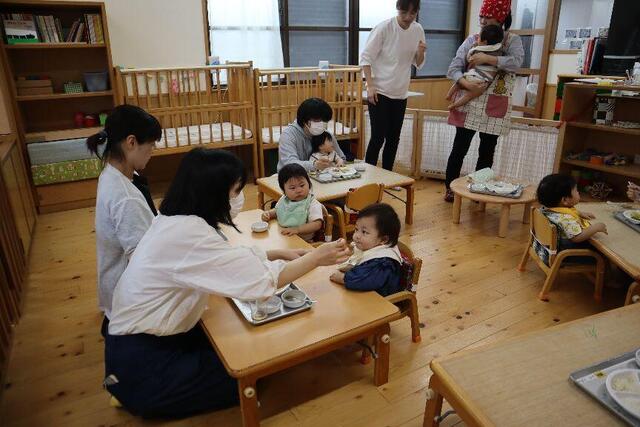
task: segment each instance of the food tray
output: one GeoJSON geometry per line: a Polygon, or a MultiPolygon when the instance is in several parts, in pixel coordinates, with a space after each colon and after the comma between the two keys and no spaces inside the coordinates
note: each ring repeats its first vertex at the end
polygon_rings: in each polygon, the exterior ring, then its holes
{"type": "Polygon", "coordinates": [[[360,172],[356,172],[355,174],[347,176],[342,176],[338,177],[332,176],[331,179],[319,179],[317,173],[310,173],[309,176],[314,180],[321,183],[330,183],[349,180],[361,178],[361,176],[362,176],[360,172]]]}
{"type": "Polygon", "coordinates": [[[478,194],[483,194],[492,196],[497,197],[501,197],[515,199],[519,199],[522,195],[523,191],[525,187],[521,185],[520,186],[514,193],[508,194],[500,194],[492,192],[488,190],[484,191],[475,190],[473,189],[471,184],[470,183],[468,187],[470,192],[478,194]]]}
{"type": "Polygon", "coordinates": [[[640,427],[640,421],[627,412],[612,399],[606,389],[605,383],[608,374],[619,369],[638,369],[639,367],[636,362],[635,354],[636,349],[620,356],[604,361],[592,366],[573,372],[569,377],[572,382],[616,415],[632,426],[640,427]]]}
{"type": "Polygon", "coordinates": [[[614,218],[615,218],[631,228],[636,231],[640,233],[640,225],[634,223],[630,221],[623,215],[622,211],[621,211],[614,213],[614,218]]]}
{"type": "Polygon", "coordinates": [[[254,325],[259,325],[273,321],[282,318],[287,317],[300,312],[305,311],[311,308],[315,302],[311,300],[304,290],[301,289],[293,283],[291,283],[288,288],[291,289],[299,290],[305,294],[307,301],[301,307],[295,308],[288,308],[283,305],[278,312],[270,314],[264,319],[257,321],[252,318],[251,311],[251,301],[243,301],[235,298],[231,298],[238,310],[248,322],[254,325]]]}

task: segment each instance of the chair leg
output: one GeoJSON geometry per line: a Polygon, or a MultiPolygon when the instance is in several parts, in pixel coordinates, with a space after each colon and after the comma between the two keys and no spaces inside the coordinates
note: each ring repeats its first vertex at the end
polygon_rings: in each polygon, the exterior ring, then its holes
{"type": "Polygon", "coordinates": [[[595,285],[594,298],[597,303],[601,303],[604,284],[605,272],[605,264],[604,260],[600,255],[596,259],[596,264],[595,285]]]}
{"type": "Polygon", "coordinates": [[[555,262],[545,281],[542,289],[538,297],[541,301],[549,301],[548,294],[555,280],[560,268],[560,262],[555,262]]]}
{"type": "Polygon", "coordinates": [[[529,251],[533,242],[532,243],[533,238],[531,237],[530,237],[526,248],[519,265],[517,269],[517,270],[522,272],[526,271],[526,265],[528,261],[529,255],[529,251]]]}
{"type": "Polygon", "coordinates": [[[421,337],[418,308],[417,300],[414,294],[410,301],[409,316],[411,324],[412,332],[412,340],[415,344],[421,342],[421,337]]]}

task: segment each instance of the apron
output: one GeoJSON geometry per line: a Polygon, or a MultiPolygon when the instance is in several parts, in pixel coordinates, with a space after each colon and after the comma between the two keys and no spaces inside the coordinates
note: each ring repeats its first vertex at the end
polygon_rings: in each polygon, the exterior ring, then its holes
{"type": "Polygon", "coordinates": [[[309,209],[313,197],[310,193],[305,199],[296,202],[289,200],[286,196],[282,196],[275,206],[278,224],[283,227],[297,227],[307,223],[309,215],[309,209]]]}
{"type": "MultiPolygon", "coordinates": [[[[516,77],[514,73],[507,73],[499,70],[493,81],[483,94],[460,107],[449,112],[448,123],[454,126],[494,135],[503,136],[508,135],[511,125],[510,117],[512,108],[511,99],[516,77]]],[[[500,52],[501,56],[506,52],[513,36],[507,32],[500,52]]],[[[461,89],[455,99],[460,98],[463,94],[461,89]]]]}

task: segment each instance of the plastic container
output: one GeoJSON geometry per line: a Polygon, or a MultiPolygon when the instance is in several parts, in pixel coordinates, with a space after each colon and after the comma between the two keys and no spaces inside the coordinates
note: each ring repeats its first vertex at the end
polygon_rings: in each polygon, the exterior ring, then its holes
{"type": "Polygon", "coordinates": [[[106,91],[108,88],[108,71],[100,71],[98,72],[85,72],[83,75],[86,88],[88,92],[106,91]]]}

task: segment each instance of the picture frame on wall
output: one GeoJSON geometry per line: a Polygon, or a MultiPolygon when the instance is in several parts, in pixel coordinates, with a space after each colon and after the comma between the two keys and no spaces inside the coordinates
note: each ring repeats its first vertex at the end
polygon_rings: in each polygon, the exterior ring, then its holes
{"type": "Polygon", "coordinates": [[[573,39],[575,40],[570,40],[570,43],[569,48],[578,50],[582,48],[584,41],[584,39],[573,39]]]}
{"type": "Polygon", "coordinates": [[[591,37],[592,29],[589,27],[585,28],[579,28],[578,37],[579,38],[583,39],[587,39],[591,37]]]}
{"type": "Polygon", "coordinates": [[[571,29],[566,29],[565,32],[565,39],[574,39],[578,37],[578,29],[573,28],[571,29]]]}

